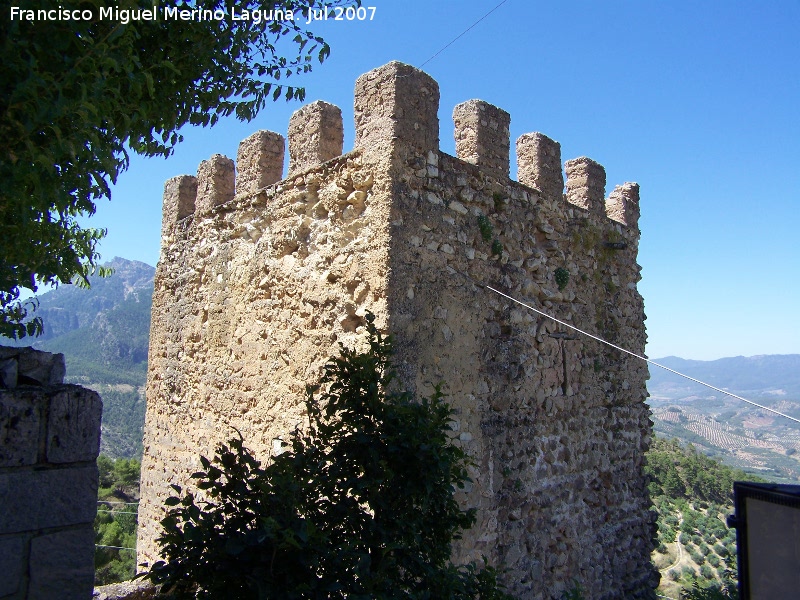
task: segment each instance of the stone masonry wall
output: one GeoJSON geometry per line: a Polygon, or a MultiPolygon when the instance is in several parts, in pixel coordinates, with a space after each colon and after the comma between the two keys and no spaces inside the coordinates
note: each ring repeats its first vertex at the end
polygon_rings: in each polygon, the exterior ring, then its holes
{"type": "Polygon", "coordinates": [[[426,73],[392,62],[361,77],[355,85],[356,149],[341,155],[341,112],[321,102],[297,111],[289,128],[290,176],[279,182],[283,157],[274,151],[277,133],[260,132],[242,143],[235,175],[233,162],[218,155],[202,164],[197,175],[171,179],[165,186],[162,252],[157,271],[152,323],[138,551],[140,562],[155,560],[158,524],[170,483],[185,484],[203,455],[240,429],[248,445],[266,459],[295,426],[303,426],[302,393],[340,343],[359,344],[365,311],[376,313],[378,326],[396,335],[397,366],[405,383],[419,393],[430,393],[432,384],[444,380],[454,409],[453,440],[473,458],[472,483],[458,498],[464,505],[478,508],[478,522],[456,547],[455,561],[486,559],[503,569],[506,586],[518,598],[560,598],[577,580],[590,598],[651,598],[659,577],[650,562],[653,519],[642,468],[651,428],[645,401],[646,365],[545,318],[484,287],[491,287],[613,343],[642,354],[645,342],[643,304],[637,291],[638,185],[624,183],[604,199],[605,175],[602,166],[584,157],[568,162],[565,197],[559,144],[539,133],[523,135],[517,142],[519,183],[509,179],[509,114],[482,101],[467,101],[454,109],[457,158],[439,151],[438,86],[426,73]]]}
{"type": "Polygon", "coordinates": [[[94,536],[93,523],[96,515],[98,476],[96,461],[99,450],[102,401],[95,392],[78,386],[62,384],[65,373],[64,357],[25,348],[0,348],[0,600],[15,600],[87,600],[92,597],[94,577],[94,536]]]}

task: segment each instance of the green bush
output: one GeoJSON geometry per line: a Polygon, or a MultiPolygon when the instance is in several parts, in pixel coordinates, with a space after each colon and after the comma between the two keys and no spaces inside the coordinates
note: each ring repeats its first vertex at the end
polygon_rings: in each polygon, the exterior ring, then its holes
{"type": "Polygon", "coordinates": [[[453,537],[474,523],[474,512],[460,510],[452,492],[467,480],[464,452],[448,442],[452,412],[437,386],[432,396],[417,401],[406,392],[395,392],[394,372],[389,368],[390,342],[375,329],[373,315],[367,315],[369,351],[360,353],[345,349],[327,364],[320,386],[308,387],[306,405],[310,423],[307,432],[295,431],[288,449],[263,468],[238,438],[219,448],[213,462],[201,457],[202,471],[192,475],[207,499],[202,501],[174,486],[179,495],[168,498],[169,513],[162,521],[161,554],[166,560],[154,564],[146,576],[177,598],[273,599],[403,598],[508,599],[498,588],[495,570],[475,566],[455,567],[449,562],[453,537]]]}
{"type": "Polygon", "coordinates": [[[100,454],[96,460],[99,473],[99,488],[111,488],[115,482],[114,471],[114,462],[111,458],[104,454],[100,454]]]}
{"type": "Polygon", "coordinates": [[[698,581],[694,580],[691,588],[685,588],[680,592],[680,600],[738,600],[738,592],[735,585],[730,582],[715,583],[705,587],[700,585],[698,581]]]}
{"type": "Polygon", "coordinates": [[[115,511],[107,504],[103,504],[99,507],[95,521],[95,544],[109,547],[95,547],[95,585],[103,585],[131,579],[135,573],[135,551],[125,550],[119,548],[135,548],[136,538],[136,516],[128,513],[133,511],[129,510],[115,511]]]}
{"type": "Polygon", "coordinates": [[[131,579],[136,573],[135,549],[137,525],[138,504],[129,500],[128,493],[138,498],[140,463],[132,459],[112,459],[102,453],[97,460],[99,474],[98,509],[94,524],[95,538],[95,584],[102,585],[119,582],[131,579]]]}

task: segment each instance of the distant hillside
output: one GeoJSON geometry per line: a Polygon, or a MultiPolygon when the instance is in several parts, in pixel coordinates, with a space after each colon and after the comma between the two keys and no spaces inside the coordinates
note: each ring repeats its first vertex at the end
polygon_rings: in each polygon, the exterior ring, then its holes
{"type": "MultiPolygon", "coordinates": [[[[114,273],[108,278],[90,277],[91,287],[87,289],[72,285],[64,285],[39,297],[40,305],[35,314],[43,318],[44,334],[38,338],[25,338],[19,345],[31,345],[37,349],[65,354],[68,381],[95,389],[102,395],[104,403],[101,444],[101,451],[113,457],[130,457],[142,454],[141,438],[145,412],[144,387],[146,379],[150,316],[155,268],[144,263],[115,257],[107,266],[113,267],[114,273]]],[[[1,339],[0,343],[12,346],[11,340],[1,339]]]]}
{"type": "Polygon", "coordinates": [[[734,470],[700,454],[691,446],[656,438],[647,454],[645,471],[650,475],[649,491],[658,514],[658,530],[657,547],[652,557],[662,576],[659,591],[664,597],[677,598],[681,589],[690,588],[696,580],[703,586],[714,586],[732,592],[728,594],[708,594],[701,597],[721,599],[735,597],[734,586],[729,569],[734,567],[736,559],[736,531],[726,526],[725,518],[733,512],[732,493],[733,480],[759,480],[739,470],[734,470]]]}
{"type": "MultiPolygon", "coordinates": [[[[691,442],[708,454],[715,455],[728,464],[776,481],[796,483],[800,480],[800,424],[680,377],[657,367],[651,366],[648,388],[656,433],[691,442]]],[[[733,357],[710,361],[687,360],[676,357],[660,358],[655,361],[690,376],[796,418],[800,418],[800,355],[763,355],[750,357],[733,357]]]]}
{"type": "MultiPolygon", "coordinates": [[[[791,355],[763,355],[748,357],[739,356],[709,361],[688,360],[672,356],[654,360],[659,363],[720,388],[725,389],[746,397],[751,396],[757,398],[789,398],[800,399],[800,353],[791,355]]],[[[651,366],[648,390],[653,398],[671,400],[694,395],[705,397],[714,392],[705,387],[687,380],[665,370],[651,366]]]]}

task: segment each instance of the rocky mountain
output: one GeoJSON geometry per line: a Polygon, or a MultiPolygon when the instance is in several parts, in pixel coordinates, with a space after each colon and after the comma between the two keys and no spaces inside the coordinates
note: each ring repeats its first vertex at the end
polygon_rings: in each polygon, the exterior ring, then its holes
{"type": "Polygon", "coordinates": [[[132,457],[140,454],[145,405],[144,394],[153,286],[154,268],[141,262],[115,258],[107,265],[114,270],[108,278],[90,277],[91,287],[87,289],[74,285],[65,285],[41,295],[36,315],[43,317],[44,334],[37,338],[25,338],[16,344],[9,340],[1,340],[3,345],[31,345],[37,349],[65,354],[68,381],[86,386],[100,392],[104,402],[101,445],[101,451],[115,457],[132,457]]]}

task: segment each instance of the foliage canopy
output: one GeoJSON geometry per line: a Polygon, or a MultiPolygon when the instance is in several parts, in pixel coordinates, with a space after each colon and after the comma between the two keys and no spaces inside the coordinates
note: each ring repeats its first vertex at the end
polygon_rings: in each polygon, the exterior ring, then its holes
{"type": "MultiPolygon", "coordinates": [[[[96,200],[110,197],[110,186],[129,165],[129,151],[148,156],[170,156],[183,125],[213,125],[222,116],[232,115],[248,121],[271,99],[304,99],[304,89],[284,83],[291,76],[311,71],[314,60],[325,61],[331,49],[324,40],[303,28],[304,20],[207,20],[201,21],[100,19],[100,8],[112,6],[104,0],[64,0],[57,9],[92,11],[92,20],[35,20],[0,18],[0,44],[4,58],[0,65],[0,222],[0,335],[17,338],[41,332],[41,319],[29,320],[36,301],[20,302],[23,288],[36,292],[38,285],[86,281],[89,274],[99,271],[97,246],[105,231],[81,226],[77,218],[94,214],[96,200]]],[[[178,0],[159,0],[158,8],[175,7],[225,11],[262,9],[261,0],[197,0],[190,5],[178,0]]],[[[269,4],[276,9],[296,12],[324,5],[322,0],[283,0],[269,4]]],[[[119,9],[153,9],[153,0],[123,0],[113,3],[119,9]]],[[[21,0],[14,5],[23,10],[42,8],[40,2],[21,0]]],[[[359,4],[359,0],[323,0],[328,7],[359,4]]]]}
{"type": "Polygon", "coordinates": [[[97,461],[99,474],[98,509],[94,524],[95,538],[95,585],[104,585],[129,580],[135,575],[135,550],[136,538],[140,465],[139,461],[132,459],[119,459],[115,460],[104,454],[99,454],[97,461]]]}
{"type": "Polygon", "coordinates": [[[285,450],[264,468],[237,438],[220,447],[213,462],[202,457],[203,470],[193,475],[204,500],[173,485],[179,494],[166,500],[172,508],[162,522],[161,552],[165,559],[155,564],[146,576],[180,598],[279,599],[343,598],[354,599],[410,598],[499,599],[508,597],[497,588],[495,571],[470,565],[459,568],[450,563],[451,541],[474,522],[473,511],[461,511],[452,493],[467,480],[464,451],[448,443],[451,412],[438,387],[430,397],[416,402],[409,393],[392,391],[394,374],[389,367],[390,342],[375,329],[372,315],[368,315],[368,351],[360,353],[342,348],[342,355],[328,362],[320,386],[308,387],[306,403],[310,423],[306,431],[296,430],[285,450]]]}
{"type": "Polygon", "coordinates": [[[691,443],[684,449],[678,440],[667,440],[655,437],[647,456],[647,464],[644,471],[652,478],[649,487],[650,497],[666,496],[673,499],[691,499],[726,504],[732,502],[733,484],[734,480],[764,481],[741,470],[725,466],[719,461],[702,454],[691,443]]]}

